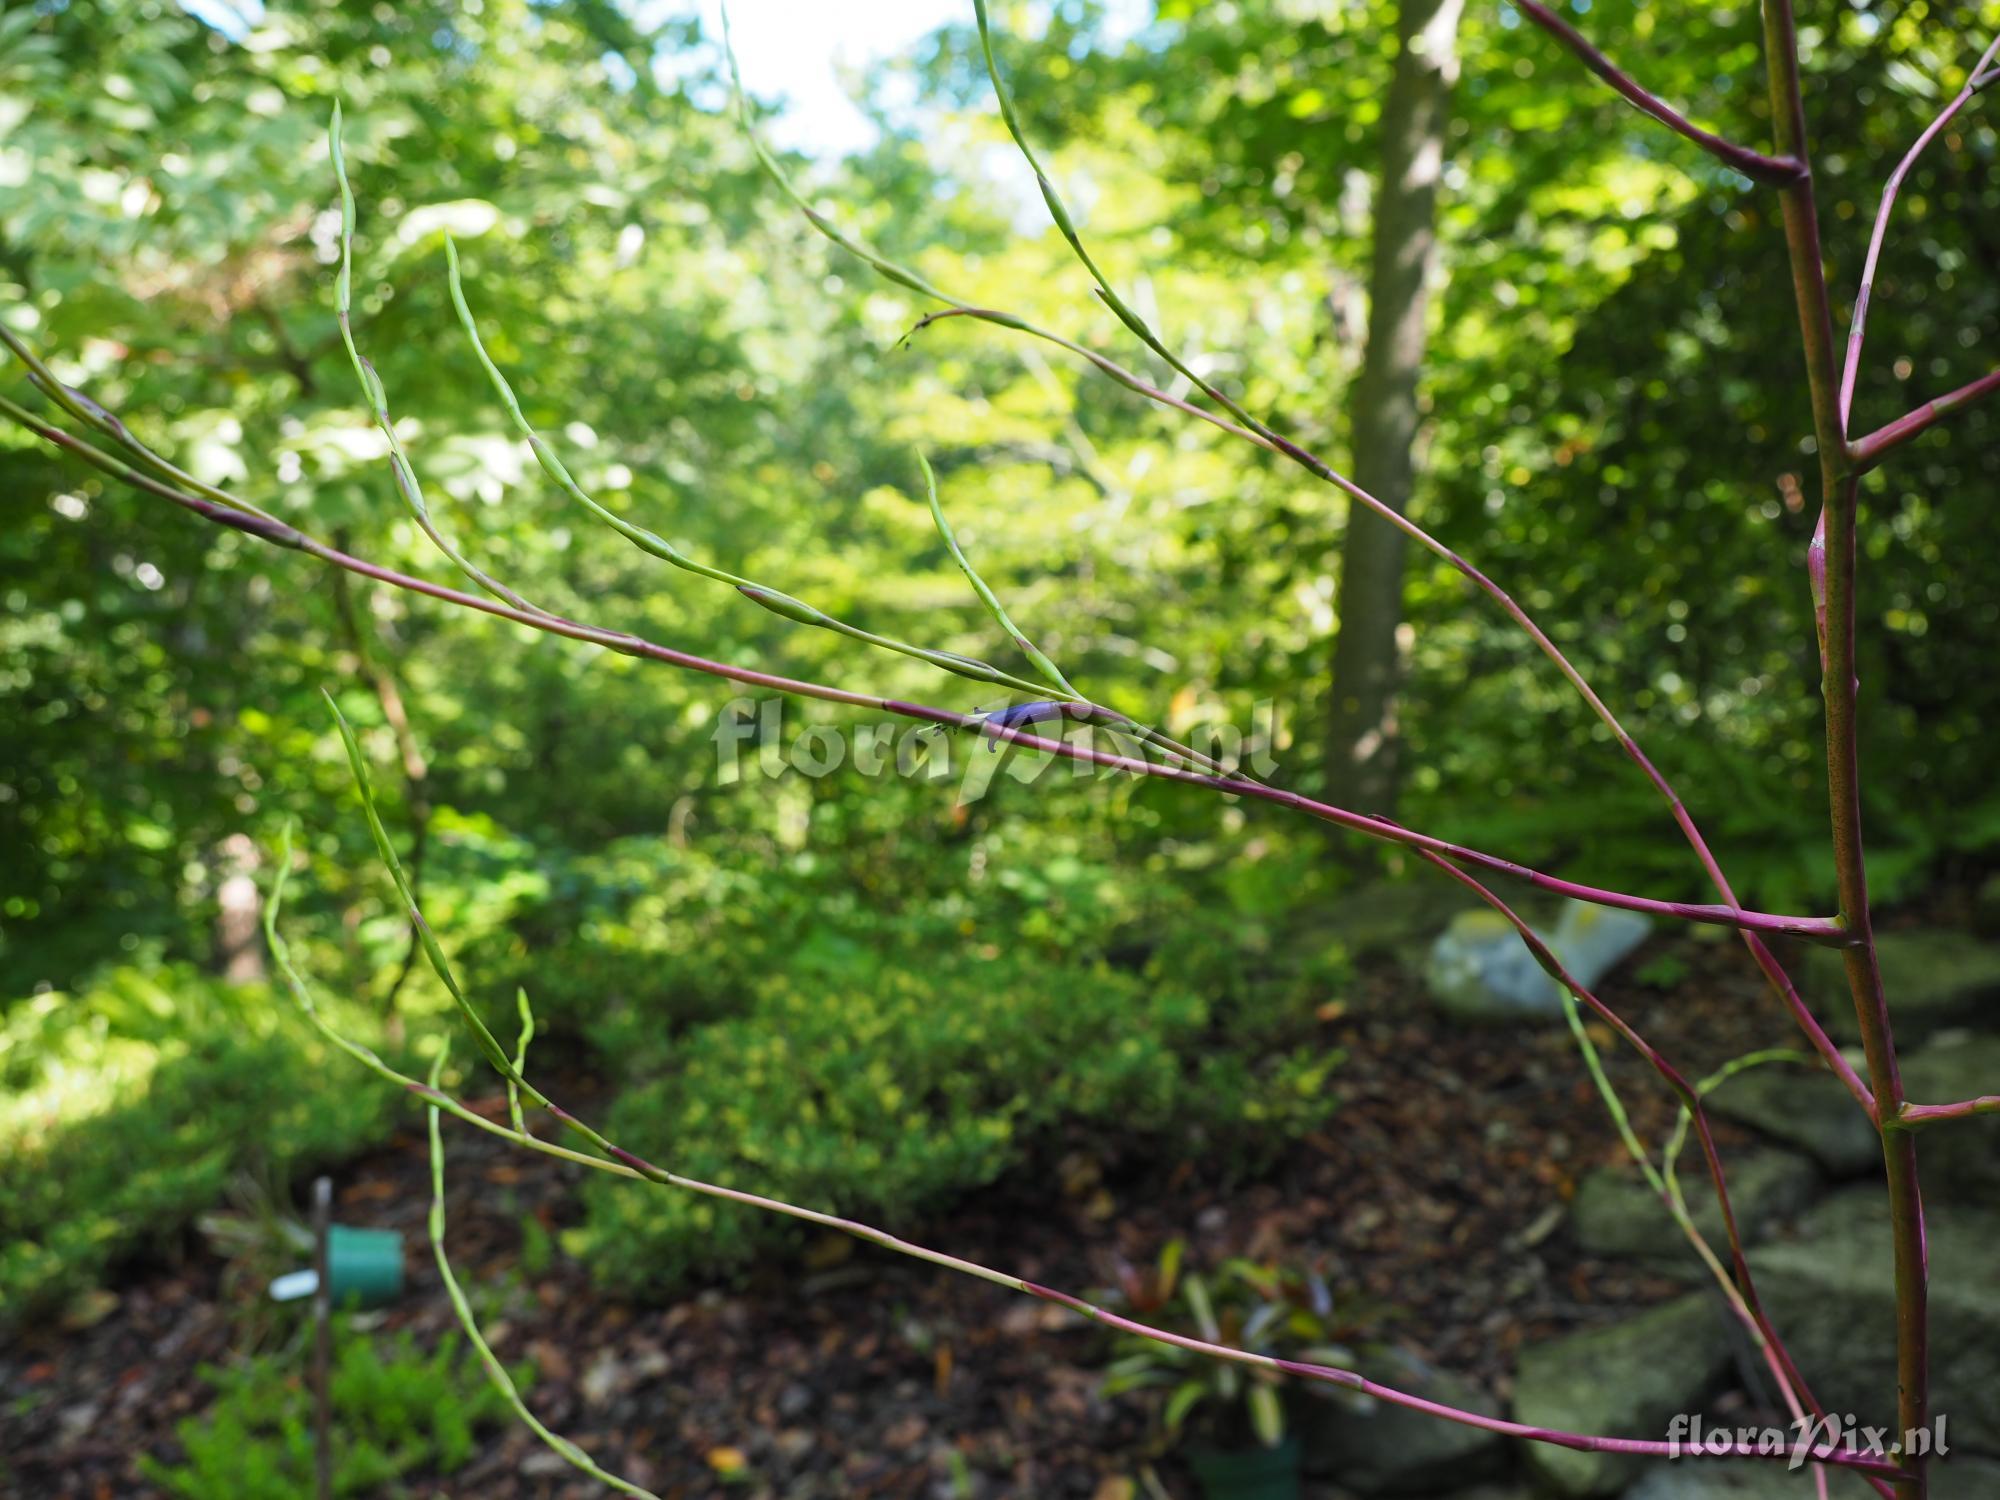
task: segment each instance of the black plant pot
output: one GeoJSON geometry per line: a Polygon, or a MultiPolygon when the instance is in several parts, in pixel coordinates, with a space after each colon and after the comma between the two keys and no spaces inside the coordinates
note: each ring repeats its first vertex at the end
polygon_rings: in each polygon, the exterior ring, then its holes
{"type": "Polygon", "coordinates": [[[1301,1448],[1296,1436],[1287,1435],[1277,1446],[1227,1450],[1201,1448],[1188,1451],[1186,1458],[1208,1500],[1297,1500],[1300,1494],[1301,1448]]]}

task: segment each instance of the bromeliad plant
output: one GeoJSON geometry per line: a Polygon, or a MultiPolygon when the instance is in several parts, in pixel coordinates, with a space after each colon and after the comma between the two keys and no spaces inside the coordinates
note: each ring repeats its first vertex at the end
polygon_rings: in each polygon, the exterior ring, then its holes
{"type": "MultiPolygon", "coordinates": [[[[1186,397],[1162,389],[1105,355],[1004,311],[959,299],[853,237],[802,197],[759,141],[762,164],[815,228],[888,280],[939,305],[924,321],[960,316],[1053,344],[1133,391],[1296,464],[1447,562],[1513,621],[1567,680],[1654,789],[1718,894],[1713,904],[1683,903],[1587,886],[1376,817],[1301,796],[1205,757],[1090,699],[1018,628],[951,538],[928,466],[918,461],[941,533],[1026,668],[1019,671],[875,633],[767,585],[697,559],[599,503],[577,484],[547,440],[526,421],[499,366],[485,353],[454,250],[446,249],[452,301],[501,402],[548,478],[572,501],[659,560],[723,585],[783,618],[912,658],[1031,701],[991,714],[919,704],[713,660],[612,627],[549,612],[482,570],[438,528],[388,407],[388,392],[357,344],[350,300],[354,215],[335,115],[331,149],[341,202],[338,320],[359,388],[388,445],[395,482],[417,523],[476,593],[392,570],[340,549],[182,469],[141,442],[117,416],[59,378],[42,357],[2,325],[0,336],[53,410],[44,415],[0,396],[0,414],[120,482],[223,526],[364,578],[633,657],[789,694],[895,715],[1115,771],[1265,803],[1412,850],[1502,914],[1574,1001],[1647,1061],[1679,1099],[1719,1203],[1726,1245],[1706,1246],[1680,1202],[1671,1167],[1659,1177],[1663,1199],[1712,1270],[1796,1413],[1821,1411],[1764,1310],[1729,1205],[1726,1176],[1696,1086],[1571,974],[1481,877],[1502,874],[1580,901],[1734,929],[1813,1055],[1832,1072],[1881,1137],[1893,1227],[1898,1353],[1897,1430],[1921,1431],[1928,1421],[1927,1268],[1916,1137],[1923,1130],[2000,1109],[2000,1095],[1925,1105],[1905,1097],[1871,922],[1857,750],[1856,602],[1860,478],[1955,411],[2000,389],[2000,369],[1859,437],[1849,430],[1870,286],[1899,188],[1915,158],[1999,71],[1991,46],[1888,179],[1875,221],[1843,358],[1833,331],[1832,297],[1822,260],[1792,0],[1765,0],[1763,52],[1776,138],[1767,152],[1703,131],[1619,68],[1539,0],[1512,3],[1636,107],[1778,199],[1795,296],[1824,507],[1805,563],[1817,615],[1839,911],[1830,917],[1752,911],[1741,904],[1688,807],[1560,648],[1507,591],[1438,539],[1272,426],[1192,367],[1107,280],[1027,136],[995,60],[985,0],[974,0],[984,56],[1007,129],[1031,168],[1056,226],[1122,325],[1185,383],[1186,397]],[[1840,950],[1863,1039],[1865,1069],[1852,1067],[1813,1017],[1765,940],[1776,934],[1840,950]],[[1140,742],[1141,754],[1108,750],[1065,732],[1069,724],[1107,727],[1140,742]]],[[[423,916],[374,806],[358,743],[340,724],[372,832],[425,953],[515,1106],[508,1123],[490,1121],[432,1083],[401,1074],[366,1049],[328,1032],[356,1060],[460,1122],[597,1171],[790,1216],[1074,1310],[1133,1336],[1243,1369],[1342,1389],[1518,1438],[1581,1450],[1666,1456],[1665,1441],[1551,1430],[1441,1405],[1370,1380],[1336,1362],[1296,1359],[1171,1330],[831,1214],[681,1175],[629,1153],[562,1109],[526,1077],[523,1051],[509,1055],[478,1016],[423,916]],[[527,1110],[547,1112],[577,1143],[544,1141],[529,1130],[527,1110]]],[[[1828,1471],[1845,1471],[1880,1494],[1920,1500],[1929,1492],[1925,1451],[1876,1455],[1831,1445],[1816,1454],[1822,1492],[1828,1471]]],[[[288,849],[266,915],[267,934],[298,1004],[326,1029],[276,927],[288,849]]],[[[542,1434],[566,1459],[609,1481],[573,1444],[542,1434]]],[[[1627,1143],[1645,1161],[1648,1149],[1627,1128],[1627,1143]]]]}
{"type": "MultiPolygon", "coordinates": [[[[1134,1314],[1194,1329],[1204,1343],[1225,1345],[1267,1357],[1330,1364],[1350,1363],[1351,1355],[1331,1340],[1332,1297],[1324,1279],[1316,1274],[1263,1265],[1238,1256],[1218,1265],[1212,1279],[1195,1272],[1182,1273],[1186,1242],[1177,1238],[1163,1248],[1157,1264],[1127,1287],[1126,1301],[1134,1314]]],[[[1195,1433],[1221,1451],[1279,1447],[1286,1435],[1282,1373],[1270,1366],[1240,1367],[1206,1358],[1198,1351],[1128,1334],[1121,1339],[1119,1356],[1107,1367],[1101,1390],[1108,1398],[1143,1389],[1164,1392],[1158,1412],[1163,1435],[1171,1443],[1195,1433]]],[[[1337,1387],[1310,1387],[1333,1399],[1347,1396],[1337,1387]]]]}

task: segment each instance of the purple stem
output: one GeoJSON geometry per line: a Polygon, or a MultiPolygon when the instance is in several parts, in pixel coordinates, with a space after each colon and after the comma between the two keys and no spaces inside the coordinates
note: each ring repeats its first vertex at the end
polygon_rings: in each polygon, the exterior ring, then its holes
{"type": "MultiPolygon", "coordinates": [[[[1563,19],[1537,0],[1514,0],[1520,10],[1574,51],[1584,64],[1640,110],[1757,181],[1781,187],[1796,183],[1810,174],[1803,154],[1771,158],[1701,130],[1638,84],[1563,19]]],[[[1497,597],[1554,659],[1668,803],[1676,821],[1719,893],[1732,908],[1739,903],[1706,841],[1672,787],[1643,754],[1637,744],[1526,617],[1490,585],[1475,579],[1497,597]]],[[[1873,1093],[1814,1018],[1782,965],[1754,933],[1746,929],[1742,935],[1751,955],[1809,1043],[1873,1122],[1877,1115],[1873,1093]]]]}
{"type": "Polygon", "coordinates": [[[1942,1105],[1922,1105],[1906,1104],[1892,1125],[1908,1129],[1919,1128],[1944,1121],[1968,1118],[1978,1115],[2000,1113],[2000,1095],[1989,1095],[1942,1105]]]}
{"type": "Polygon", "coordinates": [[[1885,455],[1915,438],[1941,420],[1986,395],[2000,389],[2000,368],[1956,390],[1930,401],[1851,444],[1849,457],[1857,472],[1866,472],[1880,463],[1885,455]]]}
{"type": "Polygon", "coordinates": [[[1885,184],[1870,237],[1853,312],[1839,388],[1839,428],[1842,438],[1847,435],[1874,280],[1893,206],[1908,172],[1933,139],[1983,85],[1982,72],[2000,49],[2000,37],[1996,37],[1974,66],[1963,89],[1949,101],[1907,151],[1885,184]]]}
{"type": "MultiPolygon", "coordinates": [[[[1464,1425],[1508,1436],[1583,1451],[1651,1457],[1693,1457],[1692,1449],[1663,1442],[1584,1435],[1519,1423],[1453,1407],[1384,1386],[1353,1372],[1327,1366],[1273,1358],[1235,1355],[1244,1362],[1255,1363],[1301,1378],[1360,1391],[1386,1402],[1464,1425]]],[[[1236,1351],[1146,1325],[1096,1307],[1076,1297],[1031,1283],[1023,1283],[1023,1290],[1116,1329],[1197,1352],[1227,1357],[1236,1351]]],[[[1893,1465],[1844,1449],[1811,1455],[1860,1472],[1863,1476],[1893,1475],[1893,1465]]],[[[1710,1456],[1705,1439],[1703,1457],[1758,1457],[1754,1445],[1737,1445],[1710,1456]]],[[[1789,1455],[1766,1453],[1761,1456],[1789,1459],[1789,1455]]]]}
{"type": "Polygon", "coordinates": [[[1817,643],[1822,675],[1825,671],[1827,655],[1827,619],[1826,516],[1822,507],[1807,550],[1806,561],[1810,594],[1813,602],[1817,643]]]}
{"type": "Polygon", "coordinates": [[[1792,157],[1772,157],[1727,140],[1697,126],[1638,83],[1557,14],[1537,0],[1514,0],[1517,9],[1568,47],[1592,71],[1632,105],[1755,182],[1779,187],[1799,179],[1807,170],[1804,163],[1792,157]]]}
{"type": "MultiPolygon", "coordinates": [[[[1905,1101],[1872,923],[1863,832],[1856,629],[1859,477],[1852,467],[1842,411],[1829,296],[1811,175],[1782,190],[1781,205],[1821,471],[1823,555],[1823,588],[1826,612],[1822,674],[1832,851],[1842,919],[1855,940],[1842,954],[1866,1058],[1889,1198],[1897,1332],[1897,1431],[1914,1433],[1928,1425],[1930,1382],[1927,1238],[1914,1137],[1885,1127],[1901,1116],[1905,1101]]],[[[1810,161],[1793,0],[1764,0],[1765,68],[1778,147],[1810,161]]],[[[1899,1500],[1924,1500],[1929,1493],[1927,1451],[1902,1454],[1894,1491],[1899,1500]]]]}
{"type": "MultiPolygon", "coordinates": [[[[1197,379],[1196,385],[1243,421],[1239,423],[1166,394],[1097,352],[1004,311],[957,302],[909,273],[891,278],[949,304],[946,309],[919,322],[918,329],[944,317],[969,317],[1041,338],[1076,354],[1128,388],[1286,457],[1372,511],[1458,571],[1494,601],[1544,653],[1645,772],[1672,809],[1675,820],[1731,910],[1741,908],[1705,840],[1667,781],[1638,751],[1630,735],[1565,656],[1508,593],[1419,526],[1295,442],[1251,416],[1197,379]]],[[[1761,940],[1746,931],[1744,940],[1754,959],[1806,1038],[1872,1121],[1876,1118],[1871,1091],[1814,1019],[1780,963],[1761,940]]],[[[823,216],[800,204],[810,222],[836,244],[887,275],[885,261],[842,235],[823,216]]]]}
{"type": "MultiPolygon", "coordinates": [[[[1294,442],[1260,425],[1256,431],[1266,444],[1368,508],[1454,568],[1490,598],[1551,661],[1668,804],[1672,817],[1731,911],[1742,909],[1711,848],[1673,787],[1565,654],[1506,590],[1441,541],[1294,442]]],[[[1731,923],[1742,932],[1747,948],[1801,1031],[1872,1122],[1877,1117],[1872,1092],[1810,1012],[1786,971],[1753,930],[1756,924],[1731,923]]]]}
{"type": "MultiPolygon", "coordinates": [[[[1566,655],[1507,591],[1454,550],[1297,443],[1252,418],[1246,428],[1177,401],[1168,404],[1194,411],[1224,430],[1279,453],[1363,505],[1449,565],[1490,598],[1542,652],[1606,727],[1667,803],[1674,820],[1731,912],[1742,909],[1710,846],[1672,786],[1566,655]]],[[[1804,1036],[1872,1122],[1877,1118],[1872,1092],[1810,1012],[1788,974],[1750,923],[1729,923],[1738,928],[1751,955],[1804,1036]]],[[[1151,392],[1101,356],[1063,339],[1055,339],[1142,393],[1151,392]]],[[[981,309],[959,309],[961,313],[1020,329],[1028,328],[1020,320],[981,309]]]]}
{"type": "Polygon", "coordinates": [[[950,727],[981,729],[992,737],[1065,758],[1269,802],[1370,837],[1438,854],[1459,863],[1505,875],[1559,896],[1660,917],[1789,936],[1832,947],[1844,947],[1850,939],[1834,919],[1744,911],[1740,907],[1656,900],[1568,881],[1474,849],[1260,783],[1168,766],[992,725],[982,716],[871,695],[710,660],[632,635],[466,593],[378,565],[329,546],[292,527],[187,494],[114,461],[78,439],[0,397],[0,413],[132,485],[183,506],[209,521],[315,557],[366,578],[550,633],[774,691],[875,710],[950,727]]]}

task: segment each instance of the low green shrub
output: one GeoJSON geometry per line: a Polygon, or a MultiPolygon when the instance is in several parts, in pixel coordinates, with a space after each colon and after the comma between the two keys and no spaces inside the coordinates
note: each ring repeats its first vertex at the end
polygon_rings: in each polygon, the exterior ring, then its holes
{"type": "MultiPolygon", "coordinates": [[[[333,1492],[336,1496],[409,1494],[400,1481],[411,1475],[449,1475],[474,1456],[476,1429],[504,1424],[510,1408],[482,1371],[475,1356],[460,1354],[458,1335],[446,1333],[435,1352],[425,1355],[408,1332],[388,1341],[385,1349],[337,1324],[339,1342],[329,1382],[333,1427],[333,1492]]],[[[302,1358],[297,1351],[261,1357],[230,1369],[204,1365],[200,1374],[218,1393],[207,1413],[180,1423],[175,1431],[185,1455],[177,1464],[142,1455],[139,1469],[150,1481],[183,1500],[292,1500],[312,1493],[314,1477],[310,1390],[301,1375],[302,1358]]],[[[525,1389],[531,1370],[512,1371],[517,1385],[525,1389]]]]}
{"type": "Polygon", "coordinates": [[[670,1060],[688,1029],[744,1012],[766,977],[783,970],[805,987],[864,988],[884,965],[924,969],[935,954],[971,951],[990,933],[1007,933],[1010,954],[1053,971],[1158,967],[1213,1002],[1307,1012],[1347,979],[1343,955],[1300,957],[1288,940],[1303,904],[1321,894],[1324,841],[1263,840],[1252,854],[1208,852],[1208,867],[1163,859],[1125,861],[1070,830],[1031,824],[936,854],[917,882],[893,883],[895,851],[884,845],[813,847],[776,860],[754,849],[670,845],[656,837],[618,840],[588,855],[546,855],[537,897],[520,901],[504,924],[468,940],[451,930],[455,959],[474,995],[499,998],[488,1020],[505,1029],[515,988],[527,988],[544,1032],[580,1037],[627,1077],[644,1077],[670,1060]]]}
{"type": "MultiPolygon", "coordinates": [[[[1335,1105],[1325,1082],[1338,1056],[1272,1034],[1232,1035],[1229,1013],[1167,977],[1149,979],[1105,966],[1042,967],[991,947],[918,967],[878,959],[866,984],[808,985],[791,969],[758,984],[746,1015],[693,1029],[661,1072],[621,1095],[606,1121],[611,1138],[683,1174],[761,1192],[820,1209],[898,1224],[999,1177],[1057,1133],[1094,1132],[1107,1145],[1170,1142],[1245,1159],[1321,1122],[1335,1105]]],[[[590,1187],[589,1218],[577,1245],[607,1282],[629,1291],[666,1291],[693,1275],[736,1266],[793,1238],[793,1221],[661,1188],[605,1183],[590,1187]]]]}
{"type": "Polygon", "coordinates": [[[199,1212],[220,1200],[231,1180],[246,1169],[281,1175],[342,1157],[386,1134],[396,1101],[382,1090],[357,1087],[351,1064],[335,1057],[287,999],[262,986],[224,987],[180,968],[149,972],[112,969],[85,992],[41,995],[15,1004],[0,1027],[0,1325],[40,1316],[96,1282],[114,1262],[141,1247],[170,1242],[199,1212]]]}
{"type": "Polygon", "coordinates": [[[519,987],[529,991],[541,1032],[580,1039],[619,1071],[647,1068],[667,1052],[686,1028],[739,1010],[748,964],[767,958],[793,935],[782,898],[792,890],[781,874],[734,868],[703,850],[676,851],[657,838],[620,840],[593,854],[549,854],[540,898],[525,902],[508,923],[465,942],[452,931],[455,960],[472,994],[509,999],[487,1017],[503,1030],[512,1023],[511,997],[519,987]]]}

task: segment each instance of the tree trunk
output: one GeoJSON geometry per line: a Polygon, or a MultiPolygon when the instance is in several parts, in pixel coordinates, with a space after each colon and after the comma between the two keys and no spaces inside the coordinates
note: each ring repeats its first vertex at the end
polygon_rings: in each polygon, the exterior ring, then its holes
{"type": "MultiPolygon", "coordinates": [[[[1400,513],[1407,508],[1415,473],[1414,445],[1419,421],[1417,387],[1424,354],[1429,287],[1437,260],[1435,203],[1444,161],[1450,92],[1458,70],[1455,45],[1463,0],[1403,0],[1398,17],[1398,51],[1382,118],[1381,165],[1374,206],[1366,351],[1351,403],[1354,481],[1400,513]]],[[[1399,781],[1397,693],[1402,667],[1400,644],[1405,537],[1385,520],[1357,504],[1350,509],[1336,600],[1338,623],[1333,653],[1325,767],[1329,795],[1339,804],[1367,811],[1392,812],[1399,781]]]]}
{"type": "Polygon", "coordinates": [[[266,977],[263,936],[260,924],[262,899],[255,876],[261,862],[258,846],[248,835],[236,833],[223,838],[216,853],[216,867],[222,878],[218,884],[214,962],[224,981],[230,984],[261,983],[266,977]]]}

